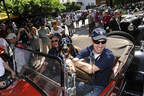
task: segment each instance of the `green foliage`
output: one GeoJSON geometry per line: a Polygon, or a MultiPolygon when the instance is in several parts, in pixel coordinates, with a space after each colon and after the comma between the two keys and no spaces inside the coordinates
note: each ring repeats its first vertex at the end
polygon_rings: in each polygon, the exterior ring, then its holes
{"type": "Polygon", "coordinates": [[[128,0],[115,0],[114,3],[114,5],[122,5],[126,4],[128,0]]]}
{"type": "MultiPolygon", "coordinates": [[[[57,12],[61,12],[64,8],[65,10],[65,6],[62,5],[59,1],[60,0],[6,0],[6,5],[9,12],[15,15],[23,15],[21,14],[26,15],[49,15],[53,14],[57,12]]],[[[3,10],[5,9],[0,7],[0,11],[5,11],[3,10]]]]}
{"type": "Polygon", "coordinates": [[[69,12],[76,11],[76,10],[80,10],[81,6],[81,4],[80,3],[72,2],[68,2],[63,5],[66,7],[66,10],[63,11],[69,12]]]}
{"type": "MultiPolygon", "coordinates": [[[[114,5],[122,5],[123,7],[123,5],[132,3],[142,1],[140,0],[113,0],[113,6],[114,5]]],[[[111,0],[110,1],[112,2],[111,0]]]]}

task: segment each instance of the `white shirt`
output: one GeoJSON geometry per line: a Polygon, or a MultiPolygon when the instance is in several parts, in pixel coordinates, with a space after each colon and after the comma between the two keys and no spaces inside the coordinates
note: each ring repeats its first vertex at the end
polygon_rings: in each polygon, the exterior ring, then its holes
{"type": "Polygon", "coordinates": [[[61,16],[59,14],[58,19],[61,20],[61,16]]]}
{"type": "Polygon", "coordinates": [[[54,30],[53,27],[51,31],[53,34],[57,33],[61,34],[61,33],[64,29],[60,27],[58,27],[58,30],[54,30]]]}
{"type": "Polygon", "coordinates": [[[75,14],[74,17],[75,21],[79,20],[78,19],[77,14],[75,14]]]}
{"type": "Polygon", "coordinates": [[[93,52],[95,60],[99,55],[100,57],[100,54],[97,54],[94,50],[93,52]]]}
{"type": "Polygon", "coordinates": [[[71,25],[71,21],[72,22],[70,18],[68,18],[68,20],[67,18],[65,22],[66,24],[67,25],[71,25]]]}
{"type": "Polygon", "coordinates": [[[0,77],[4,75],[5,71],[4,65],[3,64],[4,62],[0,56],[0,77]]]}

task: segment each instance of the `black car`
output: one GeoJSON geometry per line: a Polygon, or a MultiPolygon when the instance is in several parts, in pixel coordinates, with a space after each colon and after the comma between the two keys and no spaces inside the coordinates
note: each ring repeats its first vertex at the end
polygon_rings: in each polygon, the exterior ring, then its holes
{"type": "Polygon", "coordinates": [[[121,27],[121,31],[125,32],[133,36],[135,40],[135,43],[136,45],[140,45],[140,41],[143,40],[144,40],[144,33],[143,35],[144,32],[143,31],[144,27],[142,25],[143,21],[142,23],[143,16],[139,14],[135,14],[133,15],[124,15],[122,18],[120,25],[121,27]]]}

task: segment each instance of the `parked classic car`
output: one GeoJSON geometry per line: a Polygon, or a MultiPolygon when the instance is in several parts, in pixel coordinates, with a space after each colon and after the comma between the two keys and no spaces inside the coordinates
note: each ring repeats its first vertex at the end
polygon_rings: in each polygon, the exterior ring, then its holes
{"type": "Polygon", "coordinates": [[[136,42],[135,43],[136,45],[140,45],[140,41],[143,40],[144,40],[144,31],[143,33],[144,26],[142,26],[143,24],[143,14],[138,14],[134,13],[136,14],[131,14],[123,15],[122,18],[120,25],[121,27],[121,31],[123,31],[127,33],[128,33],[134,37],[136,42]]]}

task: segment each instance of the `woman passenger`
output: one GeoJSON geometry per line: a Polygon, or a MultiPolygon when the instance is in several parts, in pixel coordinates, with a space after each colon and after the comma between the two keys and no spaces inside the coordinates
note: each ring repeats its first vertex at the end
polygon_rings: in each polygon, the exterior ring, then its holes
{"type": "Polygon", "coordinates": [[[52,48],[50,49],[48,54],[59,57],[62,59],[62,56],[60,54],[61,47],[60,46],[61,35],[60,35],[57,33],[56,33],[52,35],[51,40],[51,44],[52,48]]]}

